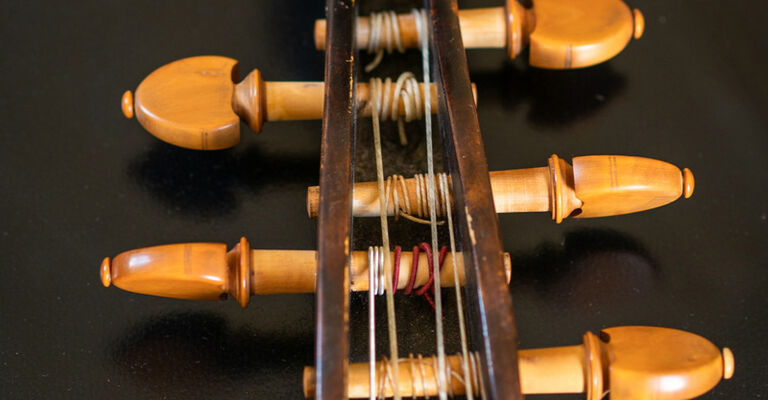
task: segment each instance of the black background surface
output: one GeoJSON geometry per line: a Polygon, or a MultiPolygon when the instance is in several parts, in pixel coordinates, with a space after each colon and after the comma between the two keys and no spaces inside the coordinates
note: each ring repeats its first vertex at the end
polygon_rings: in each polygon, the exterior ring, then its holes
{"type": "MultiPolygon", "coordinates": [[[[0,261],[0,398],[172,398],[301,398],[301,367],[313,363],[314,303],[312,295],[262,296],[243,311],[234,301],[205,303],[155,298],[102,287],[97,273],[102,257],[153,244],[195,241],[235,242],[245,234],[254,248],[314,248],[316,223],[304,214],[304,190],[318,180],[320,122],[269,123],[257,137],[244,127],[242,144],[231,150],[207,153],[178,149],[157,140],[120,114],[119,97],[158,66],[182,57],[205,54],[227,55],[240,61],[242,75],[257,67],[268,80],[322,80],[323,54],[313,50],[312,23],[324,14],[321,2],[293,1],[197,1],[70,2],[4,1],[0,7],[0,125],[3,141],[0,151],[0,261]]],[[[692,331],[734,351],[737,374],[704,397],[710,399],[768,397],[767,330],[768,193],[765,180],[768,120],[768,79],[765,72],[768,35],[764,2],[637,1],[630,4],[643,10],[647,25],[645,35],[608,64],[577,71],[543,71],[505,60],[503,51],[472,51],[468,58],[479,95],[479,115],[491,170],[542,166],[552,152],[564,158],[592,154],[630,154],[662,159],[694,171],[697,183],[693,198],[640,214],[592,220],[570,220],[556,226],[545,214],[500,216],[503,241],[513,260],[513,291],[521,348],[576,344],[584,331],[629,324],[660,325],[692,331]]],[[[431,331],[426,305],[419,299],[400,299],[405,349],[418,348],[431,331]]],[[[364,297],[352,296],[353,356],[364,360],[364,297]]],[[[390,71],[419,58],[411,53],[386,60],[390,71]]],[[[419,135],[413,127],[414,143],[404,153],[419,155],[419,135]]],[[[461,2],[463,8],[499,2],[461,2]]],[[[360,222],[355,231],[365,236],[368,222],[360,222]]],[[[395,230],[408,231],[412,225],[395,225],[395,230]]]]}

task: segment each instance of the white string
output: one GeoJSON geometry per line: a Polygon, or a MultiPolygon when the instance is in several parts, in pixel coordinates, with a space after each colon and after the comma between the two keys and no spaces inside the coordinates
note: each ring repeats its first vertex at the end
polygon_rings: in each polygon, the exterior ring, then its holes
{"type": "Polygon", "coordinates": [[[422,90],[414,74],[410,72],[404,72],[397,78],[393,91],[391,78],[385,78],[383,81],[379,78],[372,78],[381,82],[382,91],[375,92],[371,87],[370,92],[370,103],[379,102],[379,117],[380,121],[385,121],[388,119],[398,122],[398,132],[401,145],[407,145],[407,138],[404,123],[423,118],[424,110],[422,98],[422,90]],[[402,113],[399,105],[402,104],[402,113]]]}
{"type": "Polygon", "coordinates": [[[479,357],[477,353],[472,353],[473,357],[472,359],[473,363],[472,364],[475,370],[475,375],[477,379],[476,381],[479,388],[480,395],[482,400],[487,400],[487,394],[485,391],[485,386],[483,382],[483,375],[480,370],[478,365],[480,362],[478,359],[479,357]]]}
{"type": "Polygon", "coordinates": [[[377,290],[376,294],[380,295],[384,294],[386,286],[385,282],[384,251],[382,246],[376,246],[377,253],[376,262],[378,266],[376,273],[378,277],[377,290]]]}
{"type": "MultiPolygon", "coordinates": [[[[428,213],[426,178],[421,174],[416,174],[412,179],[414,187],[415,199],[415,204],[412,205],[405,178],[401,175],[395,174],[388,177],[386,181],[386,195],[387,199],[392,199],[392,212],[396,220],[401,216],[409,220],[422,224],[430,224],[429,220],[423,219],[428,213]],[[401,196],[403,197],[403,202],[399,201],[401,196]]],[[[446,194],[440,192],[437,201],[437,207],[436,214],[439,218],[445,216],[446,207],[445,202],[450,201],[450,193],[446,194]]],[[[441,172],[438,176],[438,180],[446,174],[441,172]]],[[[443,225],[444,221],[437,221],[437,225],[443,225]]]]}
{"type": "Polygon", "coordinates": [[[392,386],[394,392],[394,382],[399,382],[399,380],[393,379],[391,368],[391,365],[395,364],[396,366],[397,362],[389,363],[386,356],[383,356],[380,365],[381,378],[380,378],[377,391],[378,393],[377,399],[386,399],[385,393],[386,383],[388,380],[392,386]]]}
{"type": "MultiPolygon", "coordinates": [[[[450,362],[446,364],[446,372],[442,379],[447,382],[446,392],[452,399],[457,394],[454,390],[454,382],[464,387],[464,394],[466,398],[472,398],[479,393],[482,399],[486,400],[486,395],[481,384],[482,378],[479,368],[478,353],[471,352],[464,355],[460,353],[456,355],[461,366],[467,365],[470,371],[464,372],[454,370],[450,362]]],[[[411,352],[407,358],[398,360],[397,364],[402,363],[407,363],[410,371],[410,398],[415,399],[422,397],[427,400],[431,395],[427,390],[428,384],[437,383],[440,378],[438,371],[438,361],[436,357],[426,359],[420,354],[414,356],[411,352]],[[432,367],[432,374],[428,375],[425,367],[432,367]]],[[[384,355],[381,362],[377,364],[380,374],[373,386],[376,399],[385,399],[387,395],[387,382],[391,386],[396,380],[392,373],[392,364],[384,355]]]]}
{"type": "Polygon", "coordinates": [[[373,12],[370,16],[370,33],[367,48],[367,53],[376,53],[375,57],[364,69],[366,73],[370,72],[378,66],[383,58],[383,54],[385,49],[389,55],[396,49],[401,53],[406,52],[401,39],[399,23],[397,16],[394,11],[385,11],[383,12],[373,12]]]}
{"type": "Polygon", "coordinates": [[[376,370],[375,366],[376,352],[375,319],[375,296],[377,288],[376,270],[377,260],[376,248],[371,246],[368,253],[369,277],[368,303],[369,319],[369,361],[369,376],[369,386],[370,384],[369,396],[370,400],[375,400],[376,394],[376,390],[375,386],[376,380],[376,370]]]}
{"type": "MultiPolygon", "coordinates": [[[[390,358],[394,360],[391,367],[395,377],[400,377],[397,364],[398,356],[397,335],[394,304],[394,292],[392,288],[392,266],[390,262],[390,247],[387,214],[387,201],[384,180],[379,115],[381,95],[374,95],[371,102],[375,153],[377,173],[377,178],[380,207],[380,222],[381,226],[385,282],[388,329],[388,335],[390,347],[390,358]]],[[[381,79],[371,79],[371,95],[381,93],[381,79]]],[[[393,379],[392,386],[395,400],[400,400],[398,379],[393,379]]],[[[389,91],[383,95],[388,96],[389,91]]],[[[386,96],[384,102],[388,102],[386,96]]]]}
{"type": "MultiPolygon", "coordinates": [[[[390,359],[398,360],[397,337],[392,280],[392,265],[390,261],[390,250],[387,216],[389,193],[394,186],[392,180],[388,178],[384,186],[380,128],[380,115],[385,118],[397,119],[401,144],[407,144],[403,123],[423,116],[423,111],[419,85],[412,73],[407,72],[400,75],[395,85],[394,91],[390,90],[392,82],[388,77],[384,82],[379,78],[373,78],[370,82],[371,110],[375,148],[382,237],[382,248],[375,250],[379,253],[371,256],[377,269],[383,264],[383,273],[373,271],[374,276],[368,278],[374,283],[369,289],[369,317],[371,321],[375,318],[374,305],[374,300],[370,300],[372,295],[386,293],[387,314],[390,349],[390,359]],[[399,105],[402,100],[403,112],[401,114],[399,105]]],[[[371,382],[375,382],[375,322],[370,322],[369,327],[369,375],[371,382]]],[[[393,392],[395,399],[400,400],[398,382],[393,381],[393,392]]],[[[392,366],[395,376],[399,376],[398,367],[395,362],[392,366]]],[[[370,394],[373,398],[375,394],[372,390],[370,394]]],[[[373,269],[374,263],[368,268],[373,269]]]]}
{"type": "MultiPolygon", "coordinates": [[[[467,400],[473,400],[472,382],[469,378],[470,374],[469,355],[464,316],[462,297],[459,282],[458,266],[456,253],[455,238],[452,219],[452,213],[450,201],[444,201],[449,233],[451,255],[454,267],[453,271],[459,328],[460,334],[462,355],[464,360],[463,365],[463,370],[467,388],[467,400]]],[[[441,192],[445,200],[449,197],[447,177],[445,174],[440,174],[439,179],[441,192]]],[[[466,268],[464,272],[466,276],[466,268]]]]}
{"type": "MultiPolygon", "coordinates": [[[[429,33],[428,28],[429,22],[426,10],[419,10],[413,9],[412,13],[415,19],[422,56],[423,83],[425,88],[424,95],[425,126],[427,165],[427,196],[429,208],[432,245],[433,250],[438,248],[436,207],[436,197],[432,135],[431,102],[429,54],[429,33]]],[[[438,257],[433,257],[434,294],[435,312],[435,324],[437,347],[438,369],[438,392],[441,400],[447,400],[445,376],[445,349],[442,316],[442,309],[440,269],[438,257]]]]}
{"type": "Polygon", "coordinates": [[[425,399],[428,398],[426,390],[426,375],[424,365],[423,358],[421,354],[419,354],[418,357],[422,383],[422,392],[425,399]]]}
{"type": "MultiPolygon", "coordinates": [[[[380,79],[371,79],[371,102],[383,247],[377,253],[370,251],[369,260],[375,262],[369,266],[369,301],[373,304],[372,297],[381,290],[386,292],[387,309],[391,363],[387,363],[384,356],[385,374],[382,378],[379,395],[382,396],[388,374],[394,399],[400,400],[399,380],[398,362],[397,335],[395,316],[387,214],[390,190],[393,190],[394,214],[412,218],[411,206],[404,180],[401,176],[390,176],[384,181],[380,131],[380,117],[397,119],[401,144],[407,144],[403,124],[424,115],[428,176],[416,175],[416,215],[423,216],[429,213],[433,249],[437,249],[437,214],[446,215],[448,220],[451,249],[454,266],[454,275],[462,350],[460,357],[463,371],[463,380],[467,388],[467,398],[472,399],[473,390],[470,369],[476,370],[476,359],[468,351],[465,325],[458,274],[455,243],[451,212],[450,195],[445,174],[439,176],[440,187],[439,200],[435,186],[432,134],[428,17],[426,11],[413,9],[412,14],[415,21],[422,57],[424,97],[422,114],[420,89],[414,75],[408,72],[401,75],[396,82],[394,91],[390,91],[391,79],[387,78],[383,85],[380,79]],[[401,209],[396,186],[399,181],[407,208],[401,209]],[[383,274],[376,273],[379,265],[383,266],[383,274]],[[399,113],[401,100],[403,105],[403,113],[399,113]],[[377,276],[381,276],[384,282],[380,282],[377,276]]],[[[385,49],[389,54],[396,47],[400,52],[404,52],[399,32],[399,26],[396,13],[390,11],[371,14],[371,29],[367,51],[377,53],[375,58],[365,69],[368,73],[380,63],[385,49]]],[[[437,346],[436,371],[438,393],[441,400],[447,400],[446,379],[450,380],[447,375],[443,328],[440,269],[438,257],[433,257],[434,293],[437,346]]],[[[370,322],[370,368],[371,398],[375,397],[375,324],[370,322]]],[[[373,307],[369,311],[369,318],[374,319],[373,307]]],[[[484,399],[483,387],[479,385],[484,399]]]]}

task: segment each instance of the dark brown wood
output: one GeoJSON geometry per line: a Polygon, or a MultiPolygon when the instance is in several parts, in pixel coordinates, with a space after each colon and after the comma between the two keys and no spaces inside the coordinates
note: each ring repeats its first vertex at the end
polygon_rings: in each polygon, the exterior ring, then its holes
{"type": "Polygon", "coordinates": [[[354,40],[355,0],[327,0],[328,35],[326,39],[325,68],[325,95],[321,142],[320,189],[320,205],[318,217],[318,262],[316,308],[315,377],[316,384],[315,399],[328,400],[346,399],[347,395],[349,341],[349,275],[350,253],[353,143],[356,117],[355,94],[354,40]]]}
{"type": "Polygon", "coordinates": [[[503,252],[491,189],[485,152],[471,88],[466,56],[459,28],[456,0],[429,0],[432,27],[434,56],[436,61],[439,104],[438,116],[446,163],[451,176],[458,226],[465,258],[467,304],[470,330],[474,347],[480,352],[485,390],[490,399],[521,399],[517,358],[517,336],[511,296],[507,287],[504,273],[503,252]]]}

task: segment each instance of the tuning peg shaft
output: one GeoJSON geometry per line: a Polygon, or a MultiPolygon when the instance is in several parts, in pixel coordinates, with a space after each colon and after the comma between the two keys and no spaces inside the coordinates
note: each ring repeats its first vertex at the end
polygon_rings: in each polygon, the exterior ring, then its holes
{"type": "MultiPolygon", "coordinates": [[[[252,249],[244,237],[232,250],[227,251],[227,245],[220,243],[189,243],[164,245],[137,249],[121,253],[113,259],[105,258],[100,268],[101,279],[104,286],[112,284],[126,291],[164,297],[198,300],[216,300],[232,296],[245,308],[251,295],[261,294],[314,293],[317,266],[315,250],[262,250],[252,249]]],[[[369,287],[369,269],[368,251],[354,251],[351,256],[350,273],[350,290],[355,291],[367,291],[369,287]]],[[[412,252],[402,251],[400,258],[397,289],[405,289],[409,283],[414,268],[412,252]]],[[[413,287],[421,287],[428,282],[429,270],[426,253],[420,252],[416,267],[416,274],[413,287]]],[[[450,287],[454,285],[453,275],[454,265],[451,257],[446,257],[441,276],[441,286],[450,287]]],[[[461,285],[464,281],[463,256],[459,256],[456,263],[461,285]]],[[[505,253],[505,268],[508,281],[511,273],[510,255],[505,253]]],[[[390,259],[394,261],[394,253],[390,259]]]]}
{"type": "MultiPolygon", "coordinates": [[[[597,336],[589,332],[585,333],[582,345],[524,350],[518,351],[519,374],[522,394],[551,394],[586,393],[586,400],[601,400],[608,391],[612,400],[632,400],[649,399],[684,400],[700,396],[714,387],[722,378],[730,379],[734,369],[734,357],[727,347],[721,351],[706,338],[684,331],[659,327],[628,326],[605,329],[597,336]]],[[[417,358],[411,357],[399,360],[397,380],[401,396],[437,396],[437,361],[433,357],[417,358]]],[[[349,398],[368,398],[369,390],[369,363],[353,363],[349,365],[348,394],[349,398]]],[[[454,395],[466,394],[462,363],[460,356],[447,356],[445,381],[454,395]]],[[[314,368],[306,366],[303,376],[305,397],[310,398],[314,392],[314,368]]],[[[474,393],[479,393],[477,364],[470,363],[470,377],[474,393]]],[[[392,397],[392,384],[390,379],[377,379],[384,383],[378,394],[383,397],[392,397]]],[[[378,362],[376,371],[390,373],[389,366],[378,362]]]]}
{"type": "MultiPolygon", "coordinates": [[[[181,147],[200,150],[214,150],[232,147],[239,143],[241,118],[256,133],[260,132],[265,121],[322,119],[325,87],[323,82],[273,82],[263,80],[258,69],[254,70],[239,83],[233,83],[238,75],[238,62],[231,58],[216,56],[200,56],[178,60],[157,69],[144,79],[136,90],[135,96],[131,91],[125,92],[121,100],[122,112],[128,119],[135,115],[144,128],[159,139],[181,147]]],[[[371,116],[371,92],[368,83],[357,84],[357,100],[360,116],[371,116]]],[[[405,115],[405,103],[401,96],[396,96],[394,83],[389,89],[389,109],[397,108],[399,115],[405,115]]],[[[437,94],[435,85],[431,84],[431,108],[434,113],[437,109],[437,94]]],[[[424,84],[419,85],[422,100],[424,96],[424,84]]]]}
{"type": "MultiPolygon", "coordinates": [[[[574,157],[572,166],[553,154],[545,167],[490,172],[490,180],[494,204],[498,213],[530,212],[549,212],[557,223],[570,216],[581,218],[601,217],[631,213],[656,208],[674,201],[682,195],[688,199],[694,191],[694,176],[688,168],[681,170],[671,164],[653,159],[630,156],[594,156],[574,157]]],[[[422,176],[403,180],[395,179],[391,182],[388,203],[388,215],[403,213],[422,218],[428,215],[426,203],[426,179],[422,176]]],[[[353,194],[353,215],[357,217],[378,216],[380,211],[377,182],[355,183],[353,194]]],[[[308,187],[307,198],[308,215],[312,218],[317,216],[319,197],[318,186],[308,187]]],[[[446,207],[438,205],[442,212],[446,207]]]]}
{"type": "MultiPolygon", "coordinates": [[[[529,64],[536,67],[554,69],[564,69],[586,67],[608,60],[623,50],[631,38],[640,39],[644,30],[644,17],[638,9],[631,10],[620,0],[534,0],[532,9],[526,9],[515,0],[507,0],[505,7],[458,10],[460,28],[465,48],[506,48],[509,57],[513,59],[530,43],[529,64]]],[[[405,48],[418,48],[418,37],[414,15],[410,14],[397,14],[400,37],[405,48]]],[[[371,35],[371,22],[369,17],[358,17],[357,22],[357,48],[367,49],[371,35]]],[[[315,47],[320,50],[325,48],[326,20],[318,19],[314,26],[315,47]]],[[[380,45],[385,46],[386,35],[380,34],[380,45]]]]}

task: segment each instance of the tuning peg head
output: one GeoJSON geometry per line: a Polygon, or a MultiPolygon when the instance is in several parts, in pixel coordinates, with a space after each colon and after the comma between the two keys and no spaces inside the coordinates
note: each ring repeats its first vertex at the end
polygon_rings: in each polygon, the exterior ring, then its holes
{"type": "Polygon", "coordinates": [[[622,0],[534,0],[532,9],[525,9],[515,0],[507,0],[506,12],[508,17],[507,26],[508,37],[507,42],[508,53],[511,58],[517,56],[526,42],[530,45],[529,64],[536,67],[552,69],[566,69],[586,67],[603,62],[613,57],[623,50],[631,39],[641,37],[644,29],[644,19],[640,10],[630,10],[622,0]]]}
{"type": "Polygon", "coordinates": [[[601,359],[604,364],[602,369],[608,374],[607,383],[612,400],[657,399],[690,399],[702,395],[712,388],[723,378],[728,379],[733,374],[734,362],[732,353],[726,348],[721,351],[707,339],[691,333],[674,329],[642,326],[628,326],[605,329],[600,334],[601,359]]]}
{"type": "Polygon", "coordinates": [[[159,139],[180,147],[201,150],[217,150],[234,146],[240,142],[240,121],[241,115],[257,133],[263,120],[262,101],[263,83],[256,69],[237,87],[234,82],[238,74],[238,62],[231,58],[216,56],[200,56],[178,60],[159,68],[146,77],[136,89],[135,98],[132,102],[130,92],[126,92],[122,99],[123,111],[127,118],[134,113],[143,127],[159,139]]]}
{"type": "Polygon", "coordinates": [[[687,168],[682,172],[677,166],[661,161],[647,158],[630,156],[585,156],[573,158],[573,170],[575,195],[583,203],[575,216],[579,218],[586,218],[618,215],[642,211],[668,204],[684,194],[686,198],[693,194],[694,184],[693,174],[687,168]]]}
{"type": "Polygon", "coordinates": [[[247,304],[250,293],[249,244],[243,237],[240,242],[232,251],[228,252],[224,243],[191,243],[164,245],[144,248],[123,252],[111,260],[107,257],[101,264],[100,272],[102,283],[106,286],[112,284],[126,291],[163,297],[199,300],[218,300],[231,295],[237,299],[244,308],[247,304]]]}

